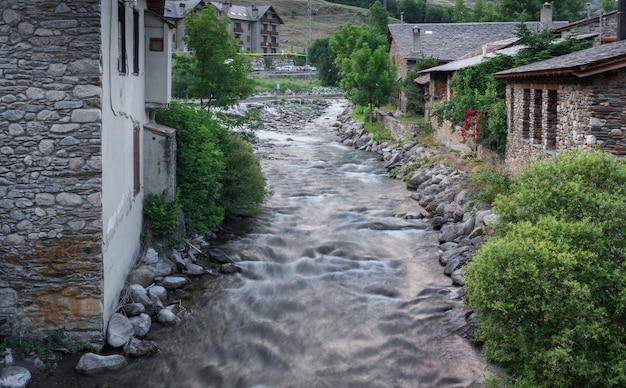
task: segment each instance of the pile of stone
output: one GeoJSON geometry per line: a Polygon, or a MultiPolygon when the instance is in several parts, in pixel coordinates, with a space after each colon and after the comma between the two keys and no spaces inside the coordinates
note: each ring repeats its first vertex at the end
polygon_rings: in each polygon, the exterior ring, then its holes
{"type": "Polygon", "coordinates": [[[178,325],[187,312],[180,300],[181,292],[192,281],[205,275],[216,276],[220,274],[231,274],[242,270],[221,249],[211,248],[203,235],[197,235],[190,241],[186,241],[184,249],[174,250],[168,258],[161,257],[153,248],[148,249],[139,264],[128,276],[117,312],[112,315],[108,323],[106,337],[107,345],[114,349],[120,349],[124,354],[102,355],[94,353],[87,353],[82,356],[75,368],[77,373],[91,375],[110,370],[120,369],[127,365],[127,357],[140,357],[153,354],[159,350],[158,345],[153,341],[145,338],[154,326],[171,327],[178,325]]]}
{"type": "MultiPolygon", "coordinates": [[[[411,191],[410,197],[415,200],[418,207],[417,216],[427,220],[431,225],[433,230],[439,231],[440,254],[439,262],[444,268],[444,273],[450,276],[454,285],[463,286],[464,265],[471,260],[471,255],[483,243],[484,235],[490,231],[497,221],[497,217],[486,203],[474,200],[468,174],[461,170],[433,163],[433,167],[421,168],[407,176],[403,173],[397,173],[396,178],[406,180],[406,188],[411,191]]],[[[342,143],[360,150],[374,152],[378,154],[389,172],[397,168],[423,160],[437,161],[437,154],[450,152],[440,148],[430,148],[423,144],[415,141],[400,143],[374,140],[374,136],[366,131],[363,123],[351,118],[351,111],[349,107],[333,125],[338,132],[342,143]]]]}
{"type": "Polygon", "coordinates": [[[4,350],[4,366],[0,370],[0,387],[5,388],[26,388],[31,379],[31,374],[28,369],[14,364],[14,360],[12,352],[12,349],[8,348],[4,350]]]}

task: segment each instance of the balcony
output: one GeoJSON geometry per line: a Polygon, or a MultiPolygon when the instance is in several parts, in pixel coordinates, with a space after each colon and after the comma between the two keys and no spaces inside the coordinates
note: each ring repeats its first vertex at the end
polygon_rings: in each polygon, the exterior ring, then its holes
{"type": "Polygon", "coordinates": [[[233,32],[236,33],[243,33],[243,28],[239,27],[235,27],[234,29],[233,27],[233,32]]]}
{"type": "Polygon", "coordinates": [[[261,35],[279,35],[279,33],[278,31],[266,30],[261,30],[261,35]]]}
{"type": "Polygon", "coordinates": [[[277,42],[261,42],[261,46],[264,47],[278,47],[279,45],[279,43],[277,42]]]}
{"type": "Polygon", "coordinates": [[[276,24],[280,24],[280,23],[279,19],[273,19],[265,18],[261,18],[261,21],[264,23],[276,24]]]}

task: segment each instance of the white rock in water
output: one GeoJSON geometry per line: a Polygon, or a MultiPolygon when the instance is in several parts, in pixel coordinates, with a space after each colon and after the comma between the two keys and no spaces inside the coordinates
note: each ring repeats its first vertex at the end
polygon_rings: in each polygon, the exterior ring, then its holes
{"type": "Polygon", "coordinates": [[[121,355],[116,355],[104,356],[93,353],[85,353],[80,360],[74,370],[78,373],[88,375],[92,375],[103,372],[120,369],[126,366],[127,362],[125,357],[121,355]]]}
{"type": "Polygon", "coordinates": [[[31,374],[26,368],[18,366],[10,366],[2,368],[0,371],[0,387],[7,388],[26,388],[31,378],[31,374]]]}

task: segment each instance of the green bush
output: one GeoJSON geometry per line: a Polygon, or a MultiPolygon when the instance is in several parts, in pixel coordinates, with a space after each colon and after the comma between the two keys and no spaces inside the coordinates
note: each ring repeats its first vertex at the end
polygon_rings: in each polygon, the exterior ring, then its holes
{"type": "Polygon", "coordinates": [[[626,165],[599,151],[565,153],[531,165],[522,173],[512,179],[510,195],[496,198],[494,208],[501,218],[501,228],[474,255],[467,267],[465,277],[466,303],[478,312],[478,336],[485,343],[484,352],[486,359],[507,364],[518,381],[516,386],[541,387],[613,387],[626,386],[626,284],[624,252],[626,239],[626,223],[621,215],[626,211],[626,165]]]}
{"type": "Polygon", "coordinates": [[[253,153],[251,146],[235,133],[230,131],[209,113],[203,110],[198,110],[173,102],[168,110],[158,110],[156,119],[161,124],[176,128],[177,146],[177,178],[179,202],[185,218],[187,232],[199,231],[204,232],[213,229],[223,222],[225,216],[234,215],[241,211],[253,210],[262,202],[265,191],[265,181],[258,162],[253,153]]]}
{"type": "Polygon", "coordinates": [[[174,231],[176,220],[180,209],[178,201],[178,195],[176,195],[173,201],[169,203],[166,202],[165,197],[166,193],[159,195],[152,193],[146,195],[144,199],[144,213],[149,219],[151,231],[155,237],[164,236],[170,234],[174,231]]]}

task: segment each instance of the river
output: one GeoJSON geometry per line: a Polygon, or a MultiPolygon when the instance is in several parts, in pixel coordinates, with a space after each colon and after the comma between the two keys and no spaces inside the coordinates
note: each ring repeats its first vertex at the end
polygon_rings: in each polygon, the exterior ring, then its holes
{"type": "Polygon", "coordinates": [[[162,349],[157,355],[135,360],[122,370],[93,377],[75,376],[76,386],[139,387],[416,387],[466,387],[478,385],[486,372],[479,350],[454,331],[465,323],[458,290],[444,274],[437,261],[437,234],[419,220],[402,218],[397,215],[416,212],[403,182],[389,178],[376,156],[341,145],[330,125],[346,106],[338,99],[313,121],[275,130],[261,130],[257,134],[262,142],[262,166],[272,193],[264,206],[263,214],[247,224],[245,232],[220,247],[239,262],[242,272],[232,276],[207,277],[195,285],[183,303],[189,314],[178,327],[153,330],[149,335],[162,349]]]}

